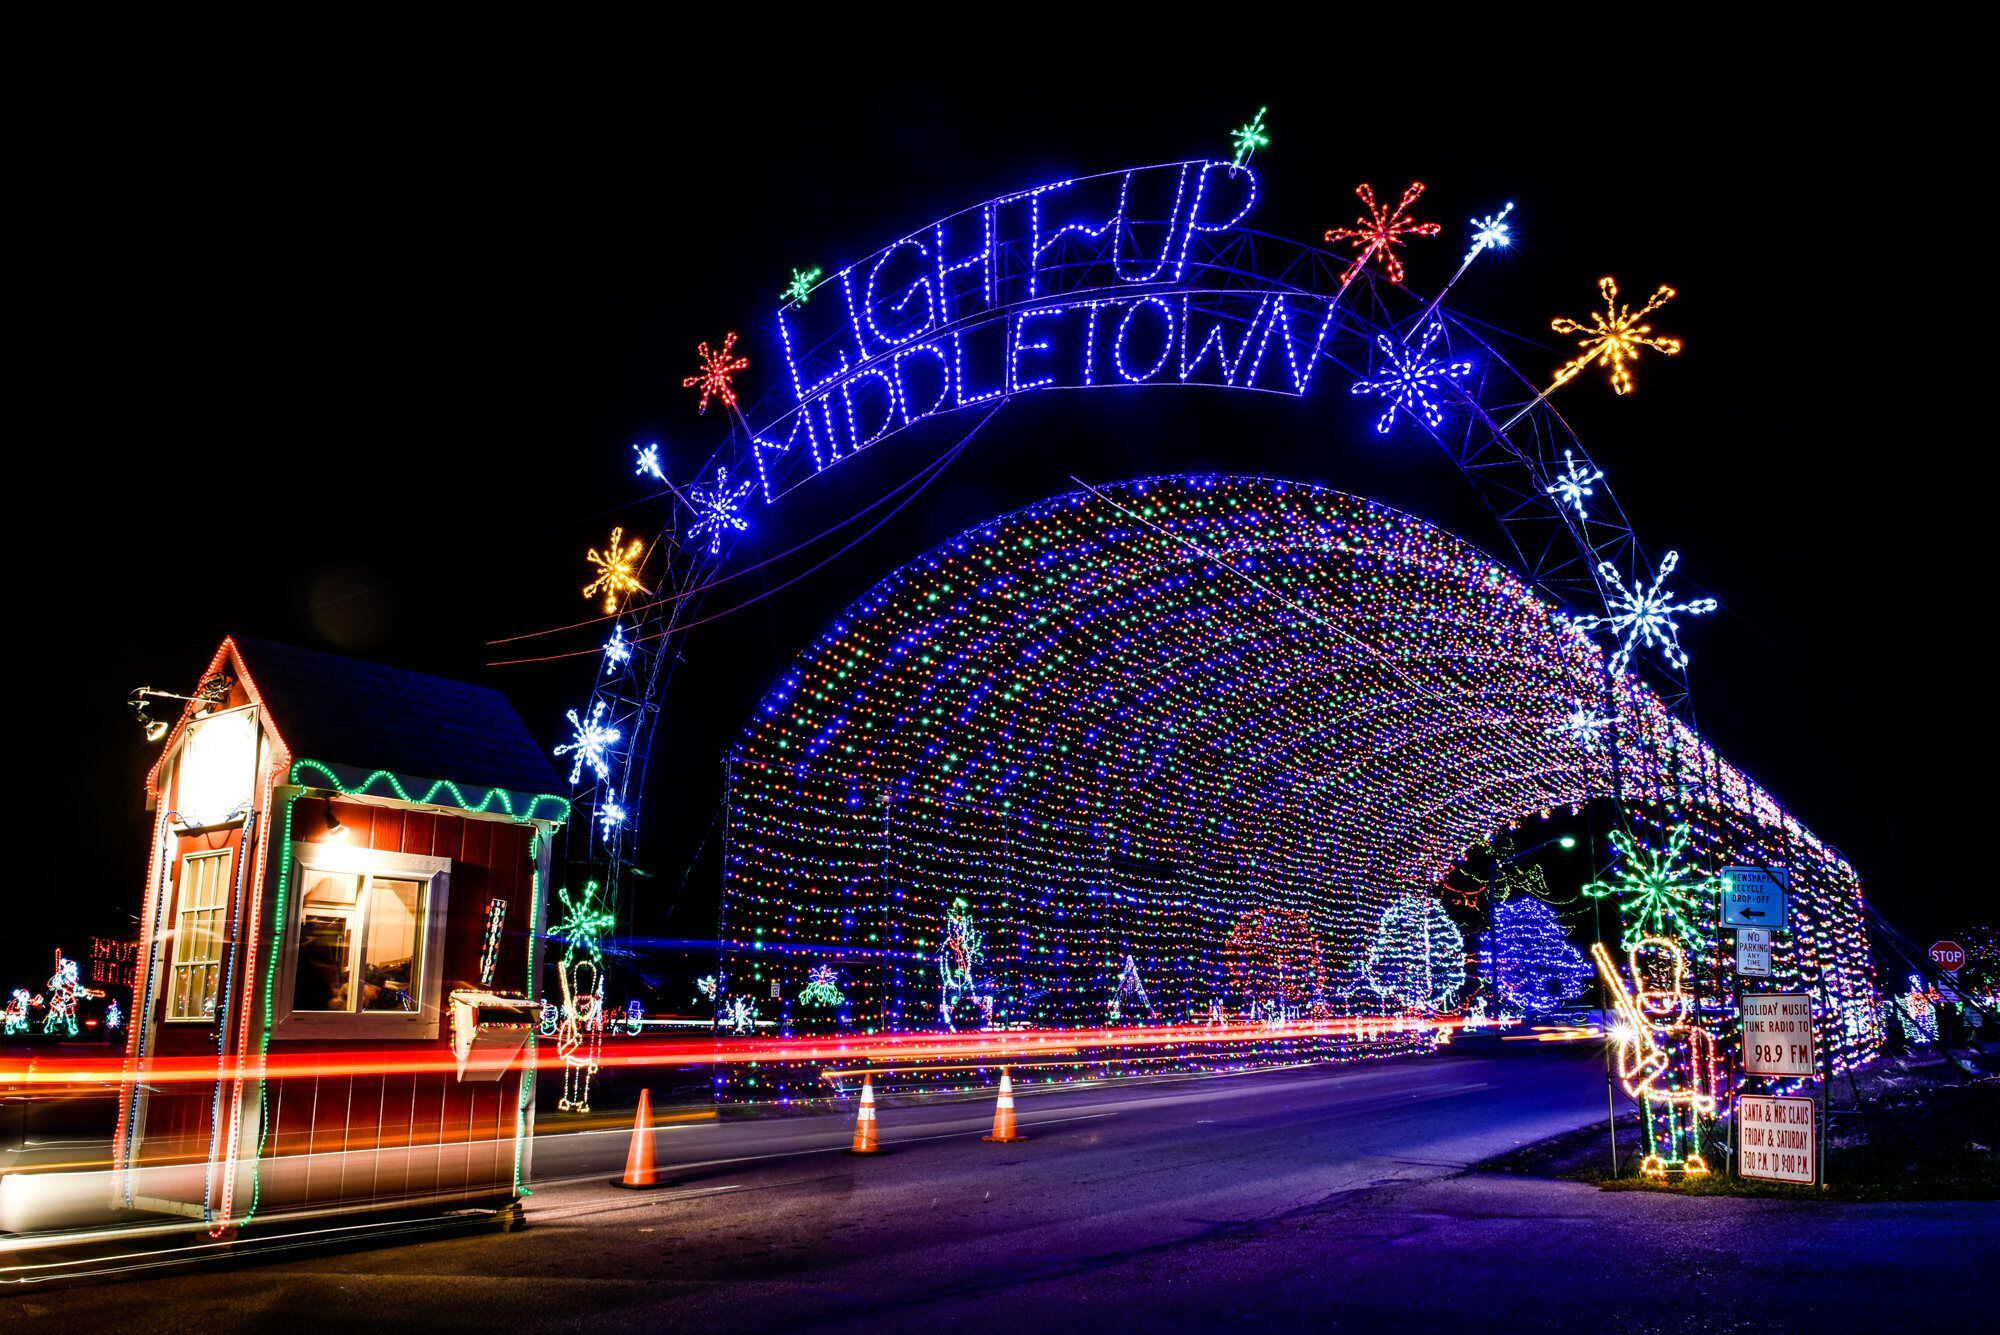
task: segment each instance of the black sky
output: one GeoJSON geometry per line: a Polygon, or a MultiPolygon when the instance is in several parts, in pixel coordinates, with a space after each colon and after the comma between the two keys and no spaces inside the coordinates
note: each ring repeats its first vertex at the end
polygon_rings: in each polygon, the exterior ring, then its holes
{"type": "MultiPolygon", "coordinates": [[[[1670,280],[1683,294],[1660,321],[1688,344],[1622,401],[1591,378],[1562,404],[1649,547],[1681,549],[1685,576],[1726,608],[1686,633],[1702,730],[1860,866],[1877,906],[1920,935],[1983,913],[1984,656],[1976,604],[1992,512],[1958,413],[1968,386],[1937,324],[1977,229],[1865,226],[1900,199],[1937,201],[1943,172],[1923,108],[1847,75],[1787,73],[1775,57],[1649,69],[1646,51],[1618,49],[1544,71],[1334,77],[1065,76],[1010,87],[1012,57],[973,79],[792,79],[622,78],[563,59],[564,88],[524,49],[502,64],[418,65],[360,57],[321,69],[141,81],[38,133],[16,202],[33,242],[16,248],[24,396],[42,425],[15,443],[47,471],[15,492],[15,563],[38,686],[23,702],[26,800],[63,813],[21,890],[0,984],[136,911],[145,857],[140,778],[151,756],[123,702],[141,681],[186,690],[221,634],[234,629],[501,685],[551,743],[563,708],[587,697],[589,664],[489,671],[487,639],[582,617],[580,553],[613,523],[657,524],[628,467],[630,441],[659,438],[683,477],[715,441],[680,387],[697,341],[735,327],[759,342],[791,265],[837,266],[938,215],[1047,178],[1223,151],[1225,132],[1266,102],[1275,145],[1259,158],[1262,229],[1306,238],[1351,219],[1356,181],[1390,192],[1421,176],[1446,238],[1411,252],[1412,284],[1434,288],[1458,257],[1463,219],[1514,199],[1521,246],[1464,281],[1454,304],[1519,333],[1590,308],[1601,272],[1636,292],[1670,280]],[[1592,111],[1610,66],[1653,88],[1622,114],[1592,111]]],[[[1203,467],[1287,475],[1376,496],[1500,550],[1462,478],[1410,438],[1382,441],[1324,387],[1298,404],[1219,395],[1064,395],[1019,403],[911,509],[823,573],[690,641],[648,794],[645,860],[663,887],[638,927],[698,937],[713,925],[714,868],[699,865],[671,922],[667,904],[717,805],[719,753],[768,682],[838,609],[904,560],[983,518],[1093,479],[1203,467]]],[[[812,501],[827,514],[907,475],[939,437],[884,449],[812,501]]]]}

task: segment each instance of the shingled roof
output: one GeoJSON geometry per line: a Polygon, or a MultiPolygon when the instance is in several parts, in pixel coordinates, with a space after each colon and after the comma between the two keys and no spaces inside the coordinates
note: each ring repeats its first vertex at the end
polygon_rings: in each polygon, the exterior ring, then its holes
{"type": "Polygon", "coordinates": [[[240,636],[233,637],[247,673],[271,713],[274,725],[297,759],[307,758],[344,766],[533,793],[560,793],[564,789],[549,758],[504,694],[490,688],[304,648],[240,636]]]}

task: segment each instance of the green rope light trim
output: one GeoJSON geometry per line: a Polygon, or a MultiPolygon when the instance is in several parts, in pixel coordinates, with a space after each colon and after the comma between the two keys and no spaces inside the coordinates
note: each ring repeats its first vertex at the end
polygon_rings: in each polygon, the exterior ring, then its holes
{"type": "MultiPolygon", "coordinates": [[[[251,1186],[249,1206],[237,1222],[247,1224],[256,1216],[261,1198],[261,1165],[270,1130],[267,1078],[261,1073],[267,1061],[273,1026],[275,986],[287,933],[283,927],[293,862],[293,807],[302,794],[295,792],[284,797],[282,828],[272,924],[272,937],[263,988],[262,1022],[259,1027],[258,1134],[256,1155],[250,1163],[251,1186]]],[[[440,791],[449,790],[458,808],[474,814],[483,813],[497,803],[503,812],[522,822],[532,821],[543,802],[553,803],[565,822],[570,814],[570,802],[553,794],[527,795],[526,812],[516,814],[509,792],[493,787],[477,805],[468,801],[463,790],[448,780],[435,781],[423,798],[415,798],[395,774],[377,769],[356,786],[347,786],[327,764],[305,758],[292,764],[289,783],[297,788],[307,770],[318,773],[343,795],[363,795],[383,780],[399,799],[425,805],[445,805],[434,800],[440,791]]],[[[530,1055],[516,1121],[515,1188],[525,1194],[520,1168],[527,1105],[535,1081],[533,1028],[528,1042],[530,1055]]],[[[531,921],[539,920],[541,887],[538,859],[531,881],[531,921]]],[[[530,929],[528,995],[533,999],[536,991],[533,962],[535,932],[530,929]]],[[[531,836],[531,851],[538,853],[539,836],[531,836]]]]}
{"type": "Polygon", "coordinates": [[[344,796],[362,796],[381,786],[400,800],[421,805],[447,805],[476,815],[496,808],[516,820],[547,819],[538,815],[544,802],[550,804],[557,813],[554,819],[567,822],[572,806],[565,798],[550,794],[517,794],[498,787],[487,789],[484,796],[476,803],[468,797],[466,791],[450,780],[435,780],[422,797],[415,796],[399,776],[386,769],[375,770],[359,783],[351,786],[344,783],[329,765],[315,760],[302,759],[292,764],[291,783],[300,784],[306,771],[315,771],[344,796]],[[451,801],[439,801],[439,793],[448,793],[451,801]],[[516,811],[516,800],[525,804],[523,810],[516,811]]]}

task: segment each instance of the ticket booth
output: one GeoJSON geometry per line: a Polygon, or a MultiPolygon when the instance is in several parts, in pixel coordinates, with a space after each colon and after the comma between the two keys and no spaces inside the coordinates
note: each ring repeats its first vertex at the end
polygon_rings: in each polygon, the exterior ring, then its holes
{"type": "Polygon", "coordinates": [[[466,1205],[511,1206],[529,1174],[535,1106],[536,1019],[551,840],[569,811],[551,764],[506,698],[491,689],[290,646],[233,636],[222,644],[166,735],[145,792],[155,818],[111,1186],[114,1206],[207,1220],[217,1232],[286,1212],[466,1205]]]}

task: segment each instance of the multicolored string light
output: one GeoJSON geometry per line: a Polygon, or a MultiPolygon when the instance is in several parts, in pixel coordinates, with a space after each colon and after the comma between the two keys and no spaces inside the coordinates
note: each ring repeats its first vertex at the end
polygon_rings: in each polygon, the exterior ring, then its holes
{"type": "MultiPolygon", "coordinates": [[[[1408,893],[1426,902],[1467,850],[1514,818],[1620,792],[1628,803],[1676,805],[1705,866],[1756,854],[1794,868],[1794,902],[1806,907],[1777,967],[1859,1013],[1871,996],[1853,871],[1667,711],[1638,676],[1606,677],[1606,656],[1522,581],[1473,547],[1410,516],[1320,487],[1236,477],[1169,477],[1067,495],[985,523],[900,570],[842,613],[776,683],[731,754],[718,1007],[805,987],[815,966],[841,970],[846,1019],[817,1008],[792,1011],[793,1024],[866,1033],[951,1027],[1100,1027],[1133,962],[1161,1023],[1236,1022],[1309,1007],[1403,1009],[1368,986],[1362,972],[1391,902],[1408,893]],[[1596,701],[1601,745],[1586,748],[1552,724],[1576,701],[1596,701]],[[1291,941],[1243,967],[1256,922],[1291,941]]],[[[823,1092],[815,1072],[768,1069],[724,1080],[729,1098],[811,1098],[823,1092]]]]}

